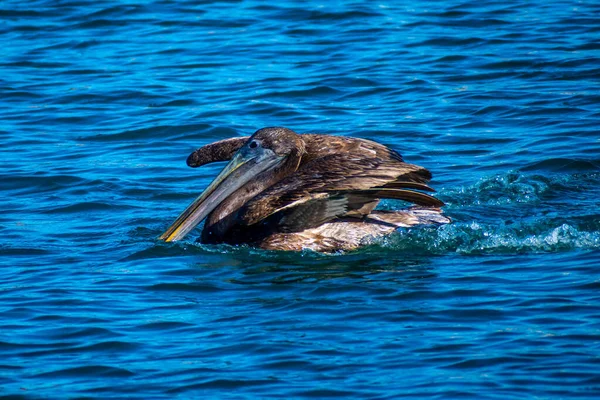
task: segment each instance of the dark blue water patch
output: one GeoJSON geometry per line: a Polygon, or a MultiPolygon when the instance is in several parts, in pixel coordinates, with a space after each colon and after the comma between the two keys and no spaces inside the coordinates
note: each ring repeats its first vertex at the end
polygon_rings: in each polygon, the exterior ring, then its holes
{"type": "Polygon", "coordinates": [[[70,64],[66,63],[50,62],[45,62],[23,61],[18,62],[6,63],[0,64],[0,67],[24,67],[28,68],[51,69],[59,69],[64,68],[69,66],[70,64]]]}
{"type": "Polygon", "coordinates": [[[43,249],[35,248],[28,248],[6,247],[0,247],[0,253],[5,257],[25,256],[30,257],[33,255],[44,255],[51,254],[51,252],[47,250],[43,249]]]}
{"type": "Polygon", "coordinates": [[[584,160],[562,159],[558,159],[550,159],[541,161],[532,165],[522,168],[523,171],[534,171],[538,170],[556,172],[591,172],[593,173],[586,175],[591,178],[597,177],[600,170],[600,160],[584,160]]]}
{"type": "MultiPolygon", "coordinates": [[[[146,141],[153,138],[158,138],[162,140],[166,139],[170,136],[171,138],[182,133],[192,134],[205,131],[210,127],[210,125],[202,124],[196,124],[188,126],[157,126],[149,128],[145,128],[108,135],[101,134],[90,137],[81,138],[81,140],[92,141],[115,141],[119,142],[128,141],[146,141]]],[[[213,130],[211,133],[220,133],[213,130]]]]}
{"type": "Polygon", "coordinates": [[[49,378],[53,379],[60,378],[69,378],[89,376],[103,378],[127,378],[136,375],[128,370],[101,365],[91,365],[83,367],[73,368],[44,373],[37,375],[38,378],[49,378]]]}

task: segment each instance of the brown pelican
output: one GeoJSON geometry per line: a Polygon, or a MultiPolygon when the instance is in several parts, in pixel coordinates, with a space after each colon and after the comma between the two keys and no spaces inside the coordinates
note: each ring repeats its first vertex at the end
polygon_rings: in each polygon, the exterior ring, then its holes
{"type": "Polygon", "coordinates": [[[230,161],[204,191],[159,238],[167,242],[180,240],[207,217],[201,237],[203,243],[247,244],[265,249],[282,250],[295,250],[310,249],[320,252],[330,252],[356,249],[374,238],[388,234],[401,227],[444,224],[451,221],[439,209],[444,203],[434,197],[414,190],[435,191],[426,184],[431,178],[431,173],[425,168],[404,162],[400,154],[384,145],[364,139],[315,134],[298,134],[288,128],[271,127],[258,130],[252,136],[227,139],[204,146],[192,153],[187,160],[188,166],[195,167],[218,161],[230,161]],[[415,204],[412,208],[398,211],[374,211],[379,199],[400,199],[415,204]]]}

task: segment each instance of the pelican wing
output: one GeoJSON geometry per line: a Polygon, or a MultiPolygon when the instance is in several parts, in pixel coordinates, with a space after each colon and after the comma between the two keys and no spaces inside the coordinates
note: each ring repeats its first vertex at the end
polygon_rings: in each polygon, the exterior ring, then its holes
{"type": "Polygon", "coordinates": [[[265,232],[295,232],[314,228],[337,218],[348,217],[362,218],[371,212],[381,198],[397,199],[428,207],[437,207],[442,206],[443,202],[429,195],[417,192],[405,190],[393,190],[375,188],[368,190],[354,190],[323,193],[322,198],[315,198],[302,202],[297,201],[276,211],[253,225],[265,232]]]}
{"type": "Polygon", "coordinates": [[[260,225],[262,229],[268,229],[289,232],[316,226],[342,216],[362,216],[368,214],[381,198],[389,198],[398,199],[424,206],[438,207],[444,204],[430,195],[406,189],[418,189],[433,190],[425,184],[432,176],[427,169],[400,161],[396,158],[365,157],[357,154],[349,154],[334,154],[313,160],[303,165],[294,173],[250,200],[240,211],[238,215],[240,224],[247,226],[260,225]]]}
{"type": "Polygon", "coordinates": [[[331,155],[340,154],[353,154],[363,158],[367,157],[385,159],[393,159],[402,162],[403,160],[399,153],[382,144],[367,139],[319,134],[302,134],[301,136],[306,145],[306,154],[302,160],[302,164],[308,163],[316,159],[331,155]]]}

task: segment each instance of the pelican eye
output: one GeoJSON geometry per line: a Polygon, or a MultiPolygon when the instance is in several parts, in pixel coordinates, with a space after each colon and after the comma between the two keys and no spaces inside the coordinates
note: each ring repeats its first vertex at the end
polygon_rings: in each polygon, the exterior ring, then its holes
{"type": "Polygon", "coordinates": [[[259,145],[257,141],[251,141],[249,145],[250,148],[253,149],[258,147],[259,145]]]}

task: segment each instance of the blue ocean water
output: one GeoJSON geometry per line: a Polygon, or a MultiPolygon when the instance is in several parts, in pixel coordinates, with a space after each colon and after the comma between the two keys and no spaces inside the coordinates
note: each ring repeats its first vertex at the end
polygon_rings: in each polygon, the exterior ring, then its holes
{"type": "MultiPolygon", "coordinates": [[[[0,3],[0,313],[0,396],[27,398],[399,398],[549,399],[598,398],[600,391],[600,4],[596,1],[416,1],[412,2],[220,1],[4,1],[0,3]],[[429,168],[453,225],[401,231],[369,247],[346,254],[287,253],[195,244],[193,236],[178,244],[160,243],[156,238],[219,171],[221,164],[191,170],[184,164],[187,155],[202,144],[276,125],[303,131],[371,138],[397,149],[407,161],[429,168]]],[[[384,202],[383,208],[399,208],[398,203],[384,202]]]]}

